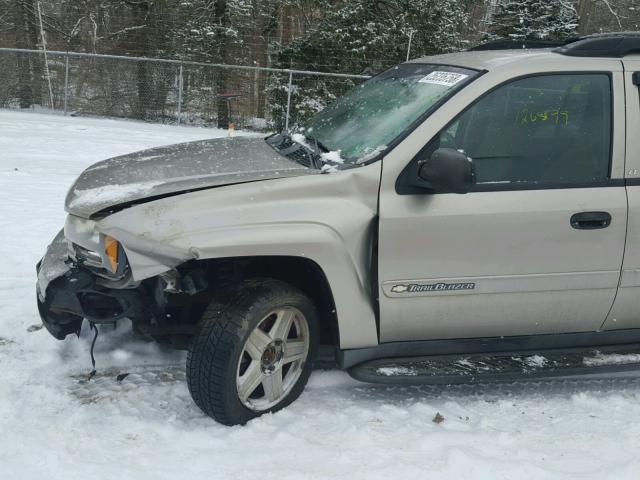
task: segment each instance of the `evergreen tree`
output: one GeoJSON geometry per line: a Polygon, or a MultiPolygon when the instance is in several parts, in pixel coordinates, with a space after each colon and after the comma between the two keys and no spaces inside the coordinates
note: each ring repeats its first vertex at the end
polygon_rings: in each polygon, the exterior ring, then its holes
{"type": "MultiPolygon", "coordinates": [[[[350,73],[375,73],[405,60],[411,42],[410,56],[414,57],[453,51],[460,47],[461,33],[465,26],[466,16],[460,0],[351,0],[332,10],[327,9],[327,16],[304,38],[296,41],[279,53],[277,66],[283,68],[350,73]]],[[[324,77],[295,77],[291,111],[292,123],[301,122],[333,101],[337,95],[355,84],[353,80],[328,79],[324,77]]],[[[277,128],[284,127],[279,121],[284,118],[287,98],[287,77],[275,76],[270,88],[272,109],[277,128]]]]}
{"type": "Polygon", "coordinates": [[[492,18],[488,23],[489,31],[485,37],[489,40],[501,38],[508,38],[516,40],[530,39],[551,40],[562,40],[576,36],[578,23],[577,13],[570,0],[507,0],[499,4],[492,18]]]}

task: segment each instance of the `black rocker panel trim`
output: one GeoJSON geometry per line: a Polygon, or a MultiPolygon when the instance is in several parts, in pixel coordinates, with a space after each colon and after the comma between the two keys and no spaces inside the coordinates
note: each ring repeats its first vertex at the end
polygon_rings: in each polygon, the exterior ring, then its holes
{"type": "Polygon", "coordinates": [[[383,343],[374,347],[338,351],[337,359],[341,368],[346,369],[366,361],[383,358],[394,358],[418,356],[460,354],[508,352],[520,352],[583,347],[590,347],[620,345],[640,343],[640,329],[631,329],[574,333],[530,335],[522,336],[449,339],[383,343]]]}

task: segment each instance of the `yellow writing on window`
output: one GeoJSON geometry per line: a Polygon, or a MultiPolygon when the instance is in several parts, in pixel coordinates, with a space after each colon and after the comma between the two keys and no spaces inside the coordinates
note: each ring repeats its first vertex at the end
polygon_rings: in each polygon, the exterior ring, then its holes
{"type": "Polygon", "coordinates": [[[518,112],[516,118],[516,124],[523,125],[541,122],[554,122],[556,125],[567,126],[569,122],[569,113],[567,110],[549,109],[538,111],[533,111],[528,108],[524,108],[518,112]]]}

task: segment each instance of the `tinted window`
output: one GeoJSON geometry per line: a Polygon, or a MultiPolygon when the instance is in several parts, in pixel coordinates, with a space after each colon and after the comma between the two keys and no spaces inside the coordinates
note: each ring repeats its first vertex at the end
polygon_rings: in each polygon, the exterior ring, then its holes
{"type": "Polygon", "coordinates": [[[478,183],[583,183],[607,179],[609,174],[611,131],[611,88],[609,76],[604,74],[565,74],[524,78],[502,86],[480,99],[439,135],[439,146],[464,150],[474,161],[478,183]]]}

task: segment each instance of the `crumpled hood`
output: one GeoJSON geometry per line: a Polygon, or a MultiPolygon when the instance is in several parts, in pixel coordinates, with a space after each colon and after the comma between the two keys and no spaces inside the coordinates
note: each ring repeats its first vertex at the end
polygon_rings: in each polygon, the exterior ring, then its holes
{"type": "Polygon", "coordinates": [[[67,212],[85,218],[110,207],[143,199],[191,190],[254,181],[319,173],[282,156],[267,145],[263,138],[233,137],[184,143],[151,149],[109,159],[92,165],[80,175],[67,194],[65,205],[67,212]]]}

